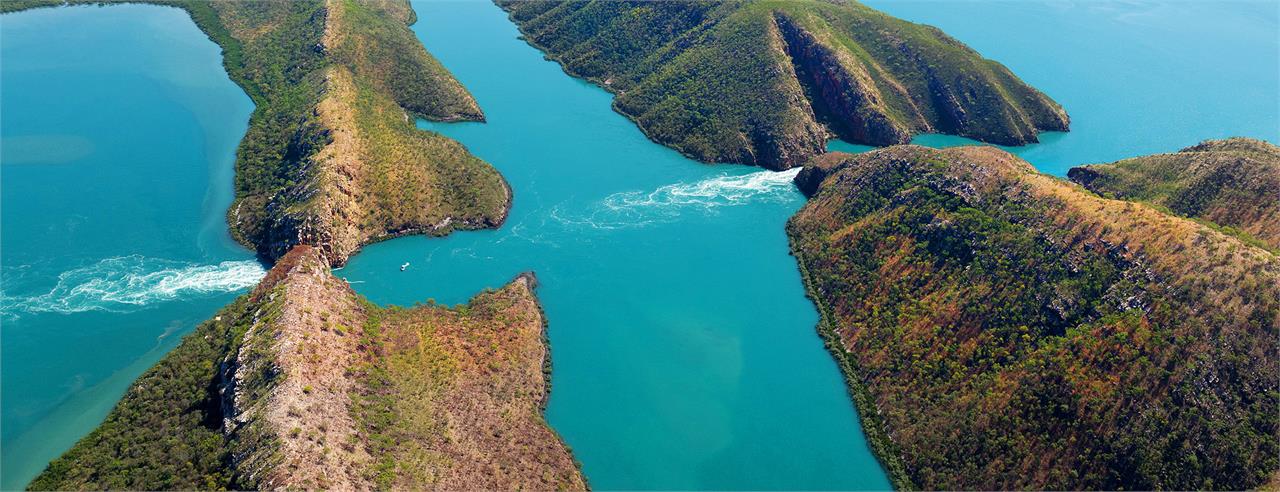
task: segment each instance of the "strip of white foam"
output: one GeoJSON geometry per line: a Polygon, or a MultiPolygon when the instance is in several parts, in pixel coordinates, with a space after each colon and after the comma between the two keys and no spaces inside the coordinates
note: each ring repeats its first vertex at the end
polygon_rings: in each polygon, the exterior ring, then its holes
{"type": "Polygon", "coordinates": [[[46,293],[30,296],[10,297],[6,294],[0,301],[0,313],[7,317],[16,317],[24,313],[73,313],[98,310],[105,311],[131,311],[153,303],[198,296],[239,291],[255,284],[267,273],[257,261],[226,261],[212,266],[132,255],[105,259],[88,266],[67,271],[59,275],[56,285],[46,293]]]}
{"type": "Polygon", "coordinates": [[[607,197],[596,207],[584,214],[567,213],[557,208],[550,213],[552,218],[566,224],[583,225],[599,229],[612,229],[638,227],[658,222],[668,222],[675,219],[685,210],[713,211],[717,208],[763,202],[796,199],[797,195],[792,181],[800,169],[796,168],[785,171],[762,171],[741,175],[722,175],[691,183],[683,182],[662,186],[650,192],[636,191],[619,192],[607,197]]]}

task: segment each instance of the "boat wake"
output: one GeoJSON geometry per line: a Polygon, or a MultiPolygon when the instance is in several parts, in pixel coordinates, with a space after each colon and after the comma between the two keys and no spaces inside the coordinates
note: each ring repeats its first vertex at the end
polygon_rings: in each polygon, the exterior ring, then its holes
{"type": "Polygon", "coordinates": [[[188,297],[234,292],[252,286],[267,273],[258,262],[250,260],[221,262],[215,265],[204,265],[132,255],[105,259],[88,266],[67,271],[59,275],[56,285],[50,291],[37,295],[10,297],[7,291],[0,296],[0,316],[11,320],[25,313],[57,313],[66,314],[90,311],[130,312],[154,303],[188,297]]]}
{"type": "Polygon", "coordinates": [[[797,199],[798,195],[792,181],[800,169],[796,168],[785,171],[761,171],[743,175],[722,175],[692,183],[683,182],[662,186],[650,192],[636,191],[619,192],[607,197],[585,217],[574,217],[561,213],[559,209],[552,210],[552,217],[564,223],[587,225],[601,229],[613,229],[644,226],[650,224],[674,221],[682,213],[688,210],[714,213],[718,208],[764,202],[783,202],[797,199]]]}

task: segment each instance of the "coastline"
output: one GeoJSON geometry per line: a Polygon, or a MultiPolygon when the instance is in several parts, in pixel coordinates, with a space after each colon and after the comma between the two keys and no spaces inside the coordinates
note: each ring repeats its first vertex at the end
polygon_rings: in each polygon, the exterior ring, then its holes
{"type": "Polygon", "coordinates": [[[788,245],[801,276],[806,298],[812,302],[819,315],[816,331],[824,346],[835,361],[845,381],[846,390],[856,410],[867,443],[895,490],[919,490],[907,473],[905,463],[902,459],[896,445],[889,436],[880,417],[869,390],[863,382],[859,380],[859,373],[851,354],[842,347],[825,305],[813,294],[809,271],[805,265],[803,254],[794,246],[794,242],[788,233],[788,245]]]}

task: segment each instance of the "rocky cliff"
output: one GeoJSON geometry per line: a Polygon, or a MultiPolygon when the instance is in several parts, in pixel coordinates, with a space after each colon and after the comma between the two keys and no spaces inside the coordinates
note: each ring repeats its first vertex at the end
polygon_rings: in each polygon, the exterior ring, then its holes
{"type": "Polygon", "coordinates": [[[1169,210],[1180,215],[1202,219],[1231,228],[1264,243],[1274,251],[1280,251],[1280,147],[1264,141],[1242,138],[1206,141],[1174,153],[1153,155],[1123,160],[1112,163],[1083,166],[1070,169],[1068,175],[1070,179],[1095,192],[1109,197],[1146,202],[1169,210]]]}
{"type": "Polygon", "coordinates": [[[367,302],[332,274],[323,251],[301,245],[282,257],[260,285],[205,323],[131,387],[102,425],[60,458],[31,484],[32,489],[382,489],[583,489],[586,485],[569,451],[543,420],[541,410],[548,391],[544,370],[548,358],[542,312],[533,293],[534,277],[523,275],[501,289],[480,293],[468,305],[381,309],[367,302]]]}
{"type": "Polygon", "coordinates": [[[1037,173],[1030,165],[998,149],[973,147],[941,150],[901,145],[864,154],[828,156],[796,176],[812,199],[786,226],[809,293],[822,313],[821,331],[846,374],[872,444],[898,486],[943,489],[1246,489],[1262,485],[1280,466],[1280,276],[1280,257],[1210,227],[1137,203],[1102,198],[1065,181],[1037,173]]]}
{"type": "Polygon", "coordinates": [[[1070,123],[1066,113],[1053,100],[1016,78],[1011,72],[932,27],[904,22],[854,2],[792,1],[658,2],[498,0],[529,40],[574,74],[592,79],[617,94],[614,108],[635,120],[648,137],[703,161],[747,163],[777,169],[790,168],[824,151],[826,141],[834,136],[857,144],[884,145],[907,143],[915,133],[947,133],[1010,146],[1037,141],[1039,131],[1066,131],[1070,123]]]}

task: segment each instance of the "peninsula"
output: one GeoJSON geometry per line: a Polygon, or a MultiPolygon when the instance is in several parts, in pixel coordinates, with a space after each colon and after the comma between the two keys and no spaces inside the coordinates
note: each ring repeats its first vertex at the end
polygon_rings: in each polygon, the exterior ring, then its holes
{"type": "Polygon", "coordinates": [[[900,145],[859,155],[832,154],[813,160],[796,178],[811,199],[786,227],[809,293],[822,314],[820,330],[846,374],[870,441],[898,486],[937,489],[1249,489],[1263,484],[1280,466],[1280,395],[1275,376],[1280,370],[1280,256],[1208,226],[1143,204],[1099,197],[1071,183],[1039,173],[1022,160],[992,147],[966,147],[937,150],[900,145]]]}
{"type": "MultiPolygon", "coordinates": [[[[133,384],[100,426],[60,457],[28,486],[33,489],[513,489],[586,489],[586,482],[568,449],[543,418],[550,362],[533,274],[521,275],[503,288],[478,294],[466,305],[379,308],[330,272],[366,243],[405,234],[445,234],[456,229],[497,227],[511,206],[511,191],[498,172],[453,140],[415,127],[414,118],[483,121],[483,114],[471,95],[423,48],[409,27],[415,16],[406,0],[328,0],[208,1],[158,0],[149,3],[182,7],[222,50],[227,71],[257,105],[236,156],[235,200],[227,214],[231,235],[275,265],[257,287],[204,323],[133,384]]],[[[36,1],[4,3],[5,12],[83,2],[36,1]]]]}
{"type": "Polygon", "coordinates": [[[380,308],[363,299],[332,273],[322,250],[302,244],[283,257],[261,283],[201,326],[133,384],[104,422],[29,484],[36,490],[283,489],[584,489],[586,484],[566,446],[543,420],[549,358],[544,340],[545,320],[533,292],[536,280],[524,274],[498,290],[481,292],[466,305],[451,307],[430,304],[409,308],[380,308]]]}
{"type": "Polygon", "coordinates": [[[855,2],[746,0],[718,2],[678,1],[667,2],[498,0],[531,43],[562,64],[569,73],[593,80],[617,95],[613,108],[634,120],[650,138],[701,161],[746,163],[778,170],[793,167],[824,151],[827,141],[834,137],[854,143],[880,146],[906,143],[917,133],[955,134],[997,144],[1017,145],[1035,142],[1040,131],[1067,131],[1070,118],[1055,101],[1015,77],[1009,70],[932,27],[902,21],[855,2]]]}
{"type": "MultiPolygon", "coordinates": [[[[482,121],[484,115],[470,94],[422,46],[408,26],[416,17],[407,0],[149,0],[145,3],[175,6],[188,11],[198,27],[223,49],[224,64],[233,81],[242,87],[256,105],[247,131],[237,151],[234,200],[227,217],[233,237],[271,262],[299,244],[316,245],[336,267],[366,243],[406,234],[444,235],[453,230],[495,227],[504,220],[511,203],[511,191],[499,173],[455,141],[415,127],[414,116],[441,121],[482,121]]],[[[25,0],[5,4],[5,11],[72,4],[99,4],[133,0],[25,0]]]]}

